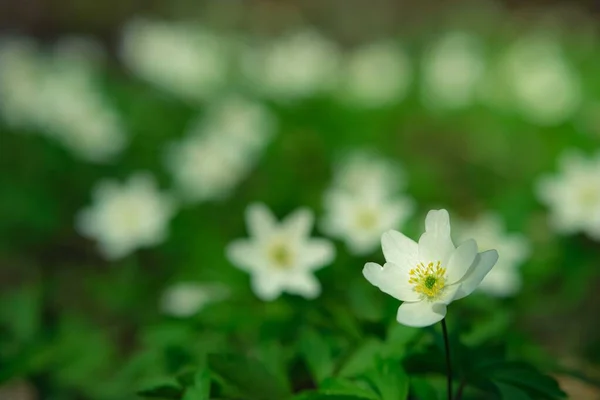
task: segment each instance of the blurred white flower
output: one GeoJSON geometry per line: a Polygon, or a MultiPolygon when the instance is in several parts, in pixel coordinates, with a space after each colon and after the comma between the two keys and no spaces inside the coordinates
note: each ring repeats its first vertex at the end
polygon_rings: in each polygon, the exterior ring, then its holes
{"type": "Polygon", "coordinates": [[[326,193],[324,204],[325,215],[322,221],[322,230],[330,236],[344,240],[351,252],[358,255],[369,253],[376,248],[383,233],[391,229],[399,228],[412,213],[414,208],[413,202],[404,196],[385,197],[377,193],[354,194],[340,189],[334,188],[326,193]]]}
{"type": "Polygon", "coordinates": [[[243,97],[231,96],[217,102],[207,111],[206,115],[193,123],[185,138],[174,144],[167,151],[166,165],[173,175],[177,185],[184,197],[190,201],[218,200],[227,197],[235,187],[248,173],[274,134],[276,126],[276,120],[269,110],[259,103],[253,102],[243,97]]]}
{"type": "Polygon", "coordinates": [[[510,93],[519,111],[532,122],[543,126],[556,125],[564,122],[574,114],[580,106],[582,98],[581,83],[577,72],[573,66],[569,64],[559,44],[548,36],[533,35],[521,39],[509,48],[501,63],[503,78],[502,82],[507,85],[510,93]]]}
{"type": "Polygon", "coordinates": [[[519,269],[521,265],[530,254],[530,246],[526,237],[520,234],[507,232],[500,216],[493,213],[485,213],[473,221],[462,221],[456,226],[458,242],[462,243],[470,238],[477,238],[479,249],[483,251],[496,248],[500,256],[496,265],[483,280],[479,287],[481,291],[492,296],[505,297],[514,295],[520,290],[522,281],[519,269]]]}
{"type": "Polygon", "coordinates": [[[39,105],[39,80],[43,64],[40,59],[39,51],[35,43],[28,38],[4,38],[0,44],[0,113],[4,121],[13,127],[24,128],[34,128],[38,126],[39,114],[43,110],[39,105]]]}
{"type": "Polygon", "coordinates": [[[121,56],[128,67],[137,75],[151,83],[172,94],[193,102],[205,100],[211,97],[227,83],[230,63],[228,41],[193,24],[154,21],[150,20],[137,19],[128,23],[123,32],[121,48],[121,56]]]}
{"type": "Polygon", "coordinates": [[[367,151],[356,151],[344,155],[337,163],[334,168],[333,186],[347,191],[354,194],[373,193],[384,195],[392,194],[405,184],[405,178],[403,173],[399,166],[393,162],[367,151]]]}
{"type": "Polygon", "coordinates": [[[340,74],[341,100],[364,107],[378,107],[388,105],[405,97],[412,79],[412,67],[406,53],[396,44],[392,42],[380,42],[364,46],[354,51],[343,63],[340,74]]]}
{"type": "Polygon", "coordinates": [[[476,36],[462,32],[452,32],[446,34],[429,48],[424,57],[423,64],[422,98],[425,105],[434,108],[454,109],[463,108],[471,104],[476,93],[477,88],[485,69],[483,46],[480,39],[476,36]]]}
{"type": "Polygon", "coordinates": [[[565,152],[560,159],[560,170],[556,175],[542,177],[538,183],[537,188],[538,199],[549,207],[550,214],[549,218],[551,226],[559,233],[568,234],[583,232],[596,240],[600,240],[600,152],[592,157],[586,157],[581,151],[571,150],[565,152]]]}
{"type": "Polygon", "coordinates": [[[151,175],[144,173],[139,173],[132,176],[126,184],[121,185],[113,180],[105,180],[97,184],[93,192],[93,205],[83,210],[77,215],[76,228],[83,235],[97,240],[101,253],[108,259],[122,258],[140,247],[149,247],[164,241],[168,232],[168,224],[174,213],[174,205],[170,197],[159,192],[155,180],[151,175]]]}
{"type": "Polygon", "coordinates": [[[36,129],[56,139],[80,157],[89,161],[98,162],[108,161],[119,153],[126,146],[127,138],[121,119],[100,93],[99,88],[96,82],[96,64],[101,51],[99,45],[95,42],[73,37],[58,42],[53,52],[45,54],[36,49],[35,44],[26,40],[7,42],[0,49],[0,108],[6,121],[15,127],[36,129]]]}
{"type": "Polygon", "coordinates": [[[405,325],[417,327],[429,326],[443,319],[446,314],[447,305],[472,293],[492,268],[498,259],[498,253],[494,250],[478,253],[477,243],[472,239],[455,248],[451,238],[449,215],[446,210],[433,210],[428,213],[425,223],[425,231],[417,243],[397,231],[389,231],[383,234],[381,240],[383,253],[387,262],[383,267],[375,263],[368,263],[364,266],[363,274],[368,281],[379,289],[403,302],[397,313],[398,322],[405,325]]]}
{"type": "Polygon", "coordinates": [[[302,99],[329,90],[335,84],[339,68],[340,52],[335,44],[312,30],[294,32],[268,43],[254,47],[247,48],[242,55],[242,73],[251,85],[266,95],[274,99],[284,101],[302,99]]]}
{"type": "Polygon", "coordinates": [[[313,213],[307,209],[298,209],[279,224],[268,208],[262,204],[254,204],[247,207],[246,220],[250,238],[234,240],[227,248],[227,256],[234,265],[252,275],[252,289],[258,297],[264,300],[275,300],[283,291],[309,298],[314,298],[318,296],[321,290],[319,282],[313,275],[314,271],[327,265],[334,259],[335,249],[329,240],[310,238],[313,222],[313,213]]]}
{"type": "Polygon", "coordinates": [[[163,293],[160,300],[160,309],[164,314],[179,317],[189,317],[199,312],[211,303],[219,302],[226,299],[230,293],[228,287],[222,284],[211,283],[185,282],[181,282],[169,286],[163,293]]]}

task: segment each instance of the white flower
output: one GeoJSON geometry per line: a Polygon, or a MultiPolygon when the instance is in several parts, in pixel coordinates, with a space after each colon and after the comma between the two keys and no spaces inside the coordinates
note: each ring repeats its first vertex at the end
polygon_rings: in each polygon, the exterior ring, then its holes
{"type": "Polygon", "coordinates": [[[259,103],[238,95],[231,95],[217,101],[207,110],[206,115],[192,123],[186,136],[167,150],[166,159],[167,166],[173,175],[178,188],[188,201],[220,200],[228,196],[235,187],[248,173],[274,134],[277,124],[275,117],[266,107],[259,103]]]}
{"type": "Polygon", "coordinates": [[[229,296],[229,289],[222,284],[210,283],[181,282],[168,287],[161,296],[160,307],[163,313],[178,317],[189,317],[199,312],[209,304],[221,301],[225,299],[229,296]]]}
{"type": "Polygon", "coordinates": [[[438,108],[454,109],[466,107],[472,102],[485,67],[482,42],[475,36],[461,32],[453,32],[445,35],[428,50],[423,61],[423,78],[422,95],[424,103],[428,106],[438,108]]]}
{"type": "Polygon", "coordinates": [[[20,128],[36,128],[39,123],[39,115],[43,110],[39,105],[39,82],[42,65],[38,49],[32,40],[25,38],[11,38],[0,41],[0,112],[4,121],[12,126],[20,128]]]}
{"type": "Polygon", "coordinates": [[[287,35],[271,43],[254,48],[247,48],[242,57],[242,72],[251,85],[256,87],[266,95],[278,100],[294,100],[309,97],[330,89],[336,81],[336,76],[338,72],[340,55],[337,46],[313,31],[299,31],[287,35]]]}
{"type": "Polygon", "coordinates": [[[501,297],[511,296],[517,293],[521,286],[521,275],[518,268],[528,256],[530,251],[528,240],[522,235],[514,233],[507,233],[503,222],[499,215],[492,213],[487,213],[482,215],[474,221],[469,222],[463,221],[457,227],[459,242],[472,238],[476,238],[480,250],[489,250],[495,247],[501,256],[496,265],[483,280],[479,287],[480,290],[492,296],[501,297]]]}
{"type": "Polygon", "coordinates": [[[553,176],[546,176],[540,179],[537,188],[538,198],[550,208],[550,224],[558,233],[571,234],[579,231],[584,232],[595,240],[600,240],[600,153],[588,158],[580,152],[572,150],[564,153],[560,159],[560,172],[553,176]]]}
{"type": "Polygon", "coordinates": [[[328,235],[343,239],[352,253],[357,254],[367,254],[376,248],[382,234],[390,229],[399,228],[412,213],[414,206],[410,199],[399,196],[392,198],[382,196],[376,192],[367,193],[358,195],[334,188],[327,193],[324,202],[326,213],[322,222],[322,228],[328,235]]]}
{"type": "Polygon", "coordinates": [[[412,77],[412,68],[408,57],[402,49],[392,42],[381,42],[365,46],[353,52],[343,64],[341,74],[341,99],[363,107],[378,107],[387,105],[403,98],[407,93],[412,77]]]}
{"type": "Polygon", "coordinates": [[[313,213],[307,209],[302,209],[295,211],[279,224],[267,207],[262,204],[255,204],[248,207],[246,214],[247,223],[250,239],[237,239],[227,247],[227,255],[230,261],[238,267],[252,275],[252,289],[258,297],[264,300],[272,300],[278,297],[283,291],[309,298],[316,298],[320,293],[320,285],[318,281],[313,275],[314,271],[327,265],[333,260],[335,253],[334,247],[328,240],[310,238],[313,222],[313,213]]]}
{"type": "Polygon", "coordinates": [[[373,153],[360,151],[347,154],[335,165],[333,185],[354,194],[359,194],[375,192],[385,195],[393,193],[395,190],[404,185],[405,181],[404,175],[398,165],[373,153]]]}
{"type": "Polygon", "coordinates": [[[512,95],[519,111],[532,122],[544,126],[560,124],[572,116],[578,109],[582,100],[581,85],[578,74],[574,67],[567,61],[559,44],[545,36],[533,35],[523,38],[517,42],[509,49],[501,62],[501,66],[504,77],[503,81],[512,95]]]}
{"type": "Polygon", "coordinates": [[[169,92],[186,100],[194,102],[205,100],[226,84],[229,71],[229,46],[226,40],[193,25],[182,23],[174,23],[137,19],[127,25],[123,33],[121,49],[121,55],[124,61],[131,70],[142,78],[169,92]]]}
{"type": "Polygon", "coordinates": [[[417,243],[396,231],[389,231],[383,234],[381,240],[383,252],[387,262],[383,267],[375,263],[366,263],[362,273],[368,281],[384,292],[404,302],[400,307],[397,314],[397,321],[407,326],[422,327],[431,325],[443,319],[446,314],[447,305],[472,293],[498,260],[498,254],[494,249],[479,254],[476,242],[472,239],[455,248],[451,238],[449,215],[446,210],[433,210],[428,213],[425,223],[425,231],[417,243]]]}
{"type": "Polygon", "coordinates": [[[277,126],[277,120],[270,110],[262,104],[249,98],[238,95],[228,95],[214,102],[208,111],[206,118],[202,124],[205,130],[213,131],[220,136],[229,141],[231,146],[236,147],[240,147],[244,152],[254,155],[261,152],[275,133],[277,126]]]}
{"type": "Polygon", "coordinates": [[[130,178],[123,186],[112,180],[104,180],[95,187],[93,194],[94,205],[78,213],[76,227],[81,234],[97,240],[101,252],[107,259],[116,259],[126,256],[137,248],[153,246],[163,241],[167,235],[168,223],[174,212],[174,207],[170,198],[158,191],[154,178],[150,174],[138,173],[130,178]]]}

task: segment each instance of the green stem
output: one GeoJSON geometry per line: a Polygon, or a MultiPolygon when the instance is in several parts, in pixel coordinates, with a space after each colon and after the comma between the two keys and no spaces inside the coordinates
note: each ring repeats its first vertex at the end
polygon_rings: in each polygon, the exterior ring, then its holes
{"type": "Polygon", "coordinates": [[[445,318],[441,321],[443,333],[445,348],[446,359],[447,369],[447,394],[448,400],[452,400],[452,370],[450,356],[449,340],[448,335],[447,327],[445,318]]]}

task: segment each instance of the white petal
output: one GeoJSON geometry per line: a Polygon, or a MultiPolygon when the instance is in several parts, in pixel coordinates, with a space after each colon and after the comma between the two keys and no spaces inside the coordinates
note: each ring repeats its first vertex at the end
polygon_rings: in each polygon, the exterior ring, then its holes
{"type": "Polygon", "coordinates": [[[473,292],[496,263],[498,259],[498,254],[496,250],[491,250],[484,252],[477,255],[473,264],[460,282],[460,287],[454,299],[457,300],[467,296],[473,292]]]}
{"type": "Polygon", "coordinates": [[[445,210],[431,210],[428,214],[425,221],[426,229],[425,233],[420,237],[418,245],[419,261],[426,263],[439,261],[445,266],[451,254],[455,249],[450,236],[450,225],[448,212],[445,210]]]}
{"type": "Polygon", "coordinates": [[[301,264],[306,268],[310,270],[315,270],[323,267],[332,262],[335,256],[335,248],[331,242],[325,239],[312,239],[305,244],[305,245],[301,255],[301,264]]]}
{"type": "Polygon", "coordinates": [[[397,321],[402,324],[413,327],[424,327],[432,325],[442,320],[446,314],[446,305],[441,303],[432,303],[424,300],[419,302],[404,302],[399,308],[397,314],[397,321]]]}
{"type": "Polygon", "coordinates": [[[410,268],[408,264],[400,265],[392,263],[386,263],[382,268],[379,264],[373,263],[366,263],[363,269],[363,275],[370,283],[377,287],[382,291],[394,297],[399,300],[406,301],[416,301],[420,300],[420,295],[413,290],[413,285],[409,284],[409,274],[410,268]]]}
{"type": "Polygon", "coordinates": [[[261,238],[270,235],[276,227],[277,222],[274,216],[267,206],[261,203],[255,203],[247,207],[246,214],[246,218],[249,232],[251,236],[259,237],[261,238]]]}
{"type": "Polygon", "coordinates": [[[265,301],[271,301],[277,298],[281,293],[283,288],[282,281],[277,276],[270,274],[258,274],[252,277],[251,285],[253,290],[257,297],[265,301]]]}
{"type": "Polygon", "coordinates": [[[410,265],[412,266],[417,264],[418,256],[418,246],[416,242],[397,231],[391,230],[384,233],[381,238],[382,251],[387,262],[393,263],[399,265],[410,265]]]}
{"type": "Polygon", "coordinates": [[[448,283],[452,284],[457,282],[464,277],[466,273],[472,265],[477,255],[478,248],[476,243],[472,238],[459,246],[451,255],[447,267],[447,275],[448,283]]]}
{"type": "Polygon", "coordinates": [[[241,239],[232,241],[226,248],[226,255],[230,262],[240,269],[248,271],[260,268],[259,258],[256,244],[246,239],[241,239]]]}
{"type": "Polygon", "coordinates": [[[287,280],[286,285],[286,291],[290,293],[297,294],[309,299],[317,298],[321,292],[321,287],[319,282],[314,276],[310,274],[305,273],[303,274],[297,274],[287,280]]]}
{"type": "Polygon", "coordinates": [[[425,222],[426,232],[431,233],[435,236],[450,236],[450,223],[448,211],[444,209],[439,210],[432,210],[427,214],[425,222]]]}
{"type": "Polygon", "coordinates": [[[309,236],[311,232],[313,225],[314,221],[314,217],[313,212],[309,209],[305,208],[301,208],[293,212],[293,213],[286,217],[282,224],[287,233],[292,237],[296,239],[300,239],[309,236]]]}

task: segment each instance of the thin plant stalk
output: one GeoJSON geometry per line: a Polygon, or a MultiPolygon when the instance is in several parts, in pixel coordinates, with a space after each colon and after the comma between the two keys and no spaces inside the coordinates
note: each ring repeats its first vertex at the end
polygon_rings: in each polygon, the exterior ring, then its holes
{"type": "Polygon", "coordinates": [[[448,334],[446,322],[445,317],[441,322],[444,339],[447,370],[447,396],[448,400],[452,400],[452,371],[450,355],[450,351],[448,334]]]}

